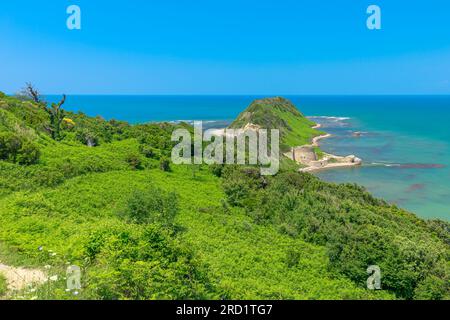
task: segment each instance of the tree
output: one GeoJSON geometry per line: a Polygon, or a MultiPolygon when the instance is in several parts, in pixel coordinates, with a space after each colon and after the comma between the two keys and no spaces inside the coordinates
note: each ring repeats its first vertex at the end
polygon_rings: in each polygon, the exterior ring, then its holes
{"type": "Polygon", "coordinates": [[[64,93],[59,103],[52,103],[50,107],[46,107],[47,103],[43,100],[41,95],[38,89],[31,83],[26,83],[26,87],[21,91],[20,95],[32,100],[43,107],[50,117],[50,125],[48,129],[51,133],[52,139],[57,140],[61,140],[61,125],[65,117],[66,112],[62,109],[62,105],[65,103],[66,97],[64,93]]]}
{"type": "Polygon", "coordinates": [[[22,90],[22,95],[23,95],[29,98],[35,102],[39,104],[44,103],[42,99],[42,97],[39,91],[34,86],[32,83],[26,83],[26,87],[22,90]]]}
{"type": "Polygon", "coordinates": [[[64,104],[66,99],[65,93],[59,103],[53,103],[51,104],[51,108],[46,108],[46,110],[50,117],[50,128],[49,128],[51,133],[52,139],[57,140],[61,139],[61,124],[65,117],[65,112],[63,108],[62,110],[62,105],[64,104]]]}

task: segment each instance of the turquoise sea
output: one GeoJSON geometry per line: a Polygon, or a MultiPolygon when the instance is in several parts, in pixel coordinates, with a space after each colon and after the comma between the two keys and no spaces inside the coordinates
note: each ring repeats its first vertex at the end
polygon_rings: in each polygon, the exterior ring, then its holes
{"type": "MultiPolygon", "coordinates": [[[[450,96],[286,96],[304,113],[323,125],[323,130],[333,134],[332,138],[322,141],[322,147],[325,151],[340,155],[354,154],[363,159],[364,164],[361,168],[334,169],[316,174],[323,179],[335,182],[354,182],[364,186],[375,195],[426,218],[438,218],[450,220],[450,96]],[[352,134],[356,131],[362,133],[358,138],[352,134]]],[[[92,116],[99,115],[107,119],[117,119],[137,123],[153,121],[207,120],[210,127],[224,127],[250,104],[252,100],[263,96],[74,96],[69,96],[65,108],[75,111],[82,111],[92,116]]],[[[48,96],[48,101],[55,101],[58,97],[48,96]]]]}

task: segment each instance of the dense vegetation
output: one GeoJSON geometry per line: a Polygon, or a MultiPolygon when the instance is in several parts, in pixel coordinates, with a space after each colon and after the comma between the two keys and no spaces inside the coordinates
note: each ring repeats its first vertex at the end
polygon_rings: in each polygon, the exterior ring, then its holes
{"type": "MultiPolygon", "coordinates": [[[[359,186],[328,184],[311,175],[295,172],[292,163],[283,162],[282,171],[275,177],[262,177],[255,167],[215,166],[177,166],[170,163],[171,133],[176,126],[169,124],[130,125],[124,122],[65,112],[58,130],[52,122],[48,106],[43,102],[0,95],[0,136],[22,143],[1,143],[0,148],[0,263],[45,269],[51,275],[59,275],[59,280],[40,286],[37,292],[22,291],[19,296],[64,299],[82,298],[93,299],[419,299],[449,299],[450,224],[440,221],[425,221],[408,212],[374,198],[359,186]],[[78,296],[65,291],[65,269],[69,263],[81,266],[83,288],[78,296]],[[368,265],[380,265],[383,291],[366,290],[367,270],[368,265]],[[33,152],[22,151],[24,145],[32,147],[33,152]]],[[[306,118],[279,105],[272,114],[292,114],[292,118],[272,119],[273,125],[282,125],[284,140],[301,144],[317,133],[306,118]]],[[[255,105],[268,105],[281,99],[257,101],[255,105]]]]}
{"type": "Polygon", "coordinates": [[[281,233],[315,244],[326,247],[329,260],[329,268],[363,286],[367,279],[366,268],[370,265],[379,265],[383,273],[383,288],[395,293],[399,297],[410,299],[415,298],[428,298],[439,299],[448,298],[450,271],[448,263],[449,253],[448,240],[449,224],[423,221],[411,214],[374,198],[362,188],[355,185],[334,185],[325,183],[310,175],[290,172],[282,173],[268,181],[258,175],[258,171],[250,169],[227,168],[225,172],[224,188],[230,202],[237,206],[243,207],[251,219],[259,224],[276,226],[281,233]]]}

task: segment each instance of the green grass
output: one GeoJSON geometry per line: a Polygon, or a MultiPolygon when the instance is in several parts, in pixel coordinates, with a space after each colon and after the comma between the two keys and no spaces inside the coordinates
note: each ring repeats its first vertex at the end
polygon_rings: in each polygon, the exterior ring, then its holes
{"type": "Polygon", "coordinates": [[[4,296],[6,294],[7,290],[7,282],[5,277],[0,272],[0,297],[4,296]]]}
{"type": "Polygon", "coordinates": [[[35,264],[61,266],[68,260],[76,264],[84,264],[84,247],[89,236],[97,231],[124,227],[115,213],[122,208],[134,189],[144,189],[150,185],[170,191],[176,190],[180,197],[180,214],[176,221],[185,230],[180,237],[197,253],[202,264],[209,266],[211,279],[217,279],[217,286],[228,292],[231,298],[246,299],[336,299],[368,297],[367,291],[356,288],[349,280],[334,278],[327,269],[328,261],[325,249],[281,234],[271,227],[255,225],[240,209],[225,213],[218,205],[225,196],[220,186],[220,181],[203,169],[193,179],[189,167],[175,167],[173,172],[167,173],[158,170],[98,173],[72,179],[55,188],[50,188],[37,192],[19,192],[5,198],[0,204],[2,230],[0,232],[0,240],[20,249],[21,253],[34,259],[35,264]],[[300,264],[296,267],[289,267],[285,261],[292,250],[301,252],[300,264]],[[58,253],[53,257],[48,256],[48,250],[58,253]],[[37,247],[44,247],[40,252],[37,247]]]}
{"type": "Polygon", "coordinates": [[[323,134],[323,132],[312,128],[315,124],[315,123],[304,117],[298,117],[291,113],[283,112],[279,110],[275,110],[274,113],[279,117],[285,121],[291,129],[287,131],[287,134],[283,138],[283,143],[291,147],[299,146],[311,143],[312,138],[319,135],[323,134]]]}

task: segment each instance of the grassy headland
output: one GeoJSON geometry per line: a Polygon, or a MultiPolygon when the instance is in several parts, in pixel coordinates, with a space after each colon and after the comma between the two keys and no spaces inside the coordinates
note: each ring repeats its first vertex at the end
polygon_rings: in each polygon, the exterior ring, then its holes
{"type": "Polygon", "coordinates": [[[324,133],[313,128],[315,123],[306,118],[289,100],[280,97],[255,100],[245,111],[244,110],[230,126],[230,128],[242,128],[249,123],[259,126],[265,129],[280,129],[281,145],[281,151],[289,151],[291,147],[301,146],[310,143],[313,137],[323,134],[324,133]]]}

